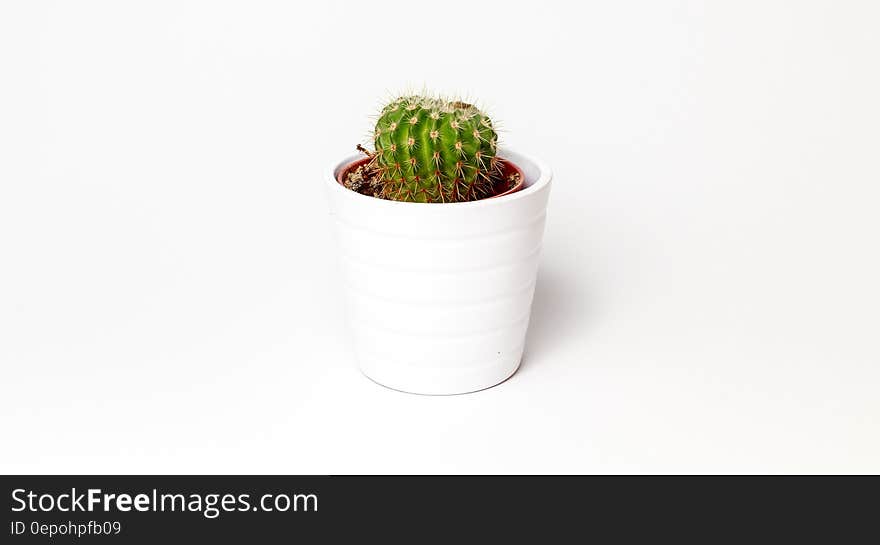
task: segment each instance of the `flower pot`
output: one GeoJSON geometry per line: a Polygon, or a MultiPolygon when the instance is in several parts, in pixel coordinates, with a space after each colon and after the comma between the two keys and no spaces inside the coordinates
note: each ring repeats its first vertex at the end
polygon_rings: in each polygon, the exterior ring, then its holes
{"type": "Polygon", "coordinates": [[[522,190],[473,202],[436,204],[397,202],[362,195],[345,188],[336,180],[340,172],[360,158],[352,155],[327,173],[325,183],[335,224],[341,257],[342,279],[354,347],[362,372],[377,383],[402,391],[425,394],[458,394],[485,389],[508,379],[520,365],[533,296],[552,173],[542,162],[505,149],[500,155],[520,168],[524,179],[522,190]]]}

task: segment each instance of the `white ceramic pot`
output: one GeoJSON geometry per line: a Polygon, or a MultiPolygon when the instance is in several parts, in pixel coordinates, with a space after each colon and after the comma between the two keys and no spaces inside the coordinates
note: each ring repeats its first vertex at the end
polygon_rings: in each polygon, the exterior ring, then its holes
{"type": "Polygon", "coordinates": [[[397,202],[369,197],[347,189],[337,183],[337,174],[360,156],[349,157],[327,172],[325,183],[338,237],[348,318],[361,371],[373,381],[394,389],[421,394],[453,394],[471,392],[491,387],[510,377],[520,365],[533,296],[552,173],[541,161],[507,150],[500,154],[522,169],[525,179],[524,188],[514,194],[471,202],[435,204],[397,202]]]}

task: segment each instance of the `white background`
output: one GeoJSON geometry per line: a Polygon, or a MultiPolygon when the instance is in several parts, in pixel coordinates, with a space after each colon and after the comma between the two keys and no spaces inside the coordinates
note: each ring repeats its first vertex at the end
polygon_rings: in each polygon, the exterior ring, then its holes
{"type": "Polygon", "coordinates": [[[875,2],[399,2],[3,2],[0,17],[0,472],[203,473],[502,472],[880,472],[880,256],[880,9],[875,2]],[[360,375],[345,339],[331,234],[320,177],[370,131],[370,116],[395,90],[421,86],[474,98],[504,125],[503,143],[546,160],[555,171],[543,257],[523,368],[495,389],[465,396],[423,397],[388,391],[360,375]]]}

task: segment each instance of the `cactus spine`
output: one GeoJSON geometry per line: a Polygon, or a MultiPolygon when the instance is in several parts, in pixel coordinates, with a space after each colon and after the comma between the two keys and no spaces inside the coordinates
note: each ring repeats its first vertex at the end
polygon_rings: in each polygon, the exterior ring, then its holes
{"type": "Polygon", "coordinates": [[[489,117],[471,104],[421,96],[405,96],[397,99],[385,106],[376,124],[374,135],[375,154],[373,158],[374,167],[382,180],[381,196],[392,200],[418,202],[455,202],[475,200],[491,196],[500,166],[500,159],[496,157],[497,137],[489,117]]]}

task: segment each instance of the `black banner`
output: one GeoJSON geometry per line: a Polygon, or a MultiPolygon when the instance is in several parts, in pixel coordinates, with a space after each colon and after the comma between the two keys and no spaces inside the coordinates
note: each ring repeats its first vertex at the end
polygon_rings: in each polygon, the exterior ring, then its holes
{"type": "Polygon", "coordinates": [[[470,477],[182,476],[11,476],[2,478],[5,509],[2,543],[94,541],[121,543],[145,543],[218,540],[272,540],[307,539],[320,542],[353,537],[414,542],[442,537],[468,542],[481,538],[497,541],[501,536],[533,537],[541,542],[573,541],[604,536],[618,540],[642,540],[646,537],[702,537],[712,542],[718,537],[745,539],[785,539],[802,534],[837,541],[876,534],[877,479],[842,477],[470,477]]]}

